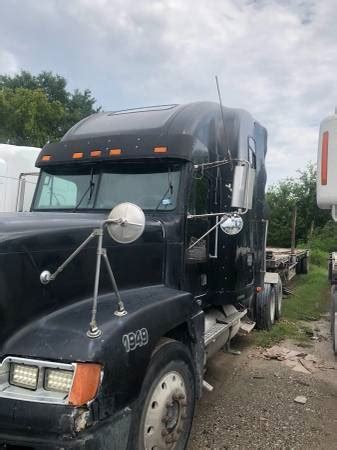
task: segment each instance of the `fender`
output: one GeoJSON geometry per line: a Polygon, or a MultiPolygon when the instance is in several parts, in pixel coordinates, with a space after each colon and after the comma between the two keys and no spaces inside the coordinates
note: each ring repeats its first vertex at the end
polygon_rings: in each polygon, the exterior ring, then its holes
{"type": "Polygon", "coordinates": [[[99,296],[97,321],[103,335],[95,339],[88,338],[86,334],[89,324],[92,302],[90,298],[63,308],[32,322],[4,342],[1,354],[67,362],[82,361],[100,362],[104,367],[104,374],[101,388],[96,401],[100,403],[100,414],[106,414],[108,409],[110,415],[112,409],[116,411],[131,403],[138,395],[152,352],[160,338],[176,327],[185,322],[189,323],[198,311],[190,293],[169,288],[162,285],[120,291],[128,314],[122,317],[115,316],[116,298],[113,293],[99,296]]]}

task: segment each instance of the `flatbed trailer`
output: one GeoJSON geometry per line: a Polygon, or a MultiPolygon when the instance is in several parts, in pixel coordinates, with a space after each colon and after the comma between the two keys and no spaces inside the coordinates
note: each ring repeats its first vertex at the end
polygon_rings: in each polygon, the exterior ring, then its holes
{"type": "Polygon", "coordinates": [[[309,265],[309,250],[305,249],[276,248],[275,248],[270,247],[266,249],[266,270],[269,272],[277,272],[280,276],[284,285],[293,278],[297,274],[304,274],[308,273],[309,265]]]}

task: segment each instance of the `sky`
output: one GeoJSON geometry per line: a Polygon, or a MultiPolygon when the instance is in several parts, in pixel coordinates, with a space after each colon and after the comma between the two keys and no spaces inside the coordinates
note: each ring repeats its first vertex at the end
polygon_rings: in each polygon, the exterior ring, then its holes
{"type": "Polygon", "coordinates": [[[310,161],[316,161],[319,121],[333,112],[337,101],[337,2],[333,0],[315,1],[289,0],[45,0],[0,0],[0,74],[14,74],[22,69],[37,73],[47,69],[67,78],[69,89],[90,89],[99,106],[109,110],[151,105],[207,100],[218,101],[214,75],[219,77],[224,106],[247,109],[268,131],[268,147],[267,168],[269,185],[288,176],[294,176],[310,161]]]}

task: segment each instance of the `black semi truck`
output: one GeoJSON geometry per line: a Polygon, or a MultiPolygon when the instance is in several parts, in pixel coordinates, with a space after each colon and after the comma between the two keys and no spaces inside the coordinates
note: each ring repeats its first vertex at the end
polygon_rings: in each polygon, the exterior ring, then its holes
{"type": "Polygon", "coordinates": [[[210,101],[183,105],[169,105],[122,111],[97,113],[79,122],[58,143],[49,143],[42,150],[35,165],[41,170],[30,213],[0,215],[0,443],[8,447],[132,450],[185,449],[188,441],[196,400],[209,385],[204,379],[206,360],[230,341],[244,323],[269,329],[281,313],[282,291],[278,274],[267,274],[265,268],[265,252],[267,229],[265,198],[267,131],[245,111],[226,108],[210,101]]]}

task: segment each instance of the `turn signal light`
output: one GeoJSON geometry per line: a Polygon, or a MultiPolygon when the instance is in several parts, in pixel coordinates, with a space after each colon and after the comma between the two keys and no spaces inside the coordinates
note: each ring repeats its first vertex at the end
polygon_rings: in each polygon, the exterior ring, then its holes
{"type": "Polygon", "coordinates": [[[49,161],[53,158],[52,157],[51,155],[45,155],[43,156],[42,157],[42,161],[49,161]]]}
{"type": "Polygon", "coordinates": [[[90,152],[90,156],[93,157],[100,157],[102,155],[102,151],[100,150],[94,150],[90,152]]]}
{"type": "Polygon", "coordinates": [[[75,159],[79,159],[83,158],[83,152],[75,152],[74,154],[73,152],[72,158],[75,159]]]}
{"type": "Polygon", "coordinates": [[[157,146],[159,147],[154,147],[154,150],[153,148],[154,153],[166,153],[168,150],[168,148],[163,146],[157,146]]]}
{"type": "Polygon", "coordinates": [[[94,399],[98,391],[100,385],[101,379],[101,373],[102,367],[100,364],[86,363],[76,363],[75,373],[74,376],[70,393],[69,394],[69,404],[75,406],[81,406],[85,404],[94,399]]]}

